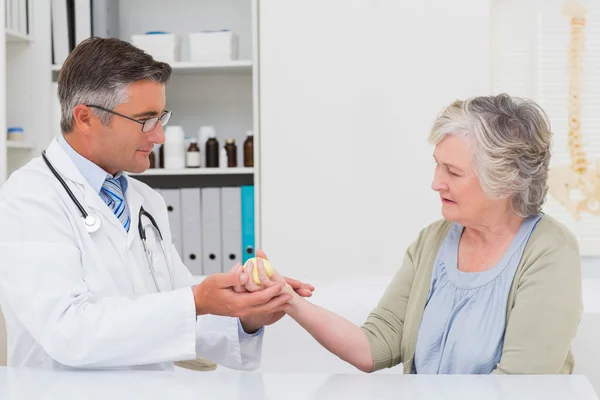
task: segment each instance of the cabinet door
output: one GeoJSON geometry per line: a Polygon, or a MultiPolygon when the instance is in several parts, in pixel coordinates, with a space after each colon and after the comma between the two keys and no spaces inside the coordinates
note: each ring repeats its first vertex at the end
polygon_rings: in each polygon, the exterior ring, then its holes
{"type": "Polygon", "coordinates": [[[309,0],[299,1],[261,0],[259,4],[260,39],[260,182],[261,246],[283,274],[311,280],[353,275],[378,273],[393,274],[399,267],[404,251],[426,224],[440,217],[439,196],[430,189],[434,165],[432,159],[433,147],[425,142],[436,113],[456,98],[490,94],[490,3],[482,0],[440,0],[418,1],[396,0],[309,0]]]}

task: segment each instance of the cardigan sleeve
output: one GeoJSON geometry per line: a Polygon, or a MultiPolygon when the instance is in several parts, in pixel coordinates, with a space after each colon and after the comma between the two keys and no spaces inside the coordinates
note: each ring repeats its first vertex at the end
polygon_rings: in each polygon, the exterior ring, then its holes
{"type": "Polygon", "coordinates": [[[373,371],[394,366],[402,362],[400,352],[406,310],[415,274],[415,265],[411,249],[414,245],[407,250],[400,269],[385,291],[378,305],[370,314],[362,327],[368,338],[374,363],[373,371]]]}
{"type": "Polygon", "coordinates": [[[508,316],[501,359],[493,373],[500,374],[547,374],[572,373],[573,363],[570,353],[571,342],[575,335],[583,309],[582,300],[582,288],[581,265],[578,249],[566,243],[560,247],[537,258],[523,273],[518,283],[513,307],[508,316]]]}

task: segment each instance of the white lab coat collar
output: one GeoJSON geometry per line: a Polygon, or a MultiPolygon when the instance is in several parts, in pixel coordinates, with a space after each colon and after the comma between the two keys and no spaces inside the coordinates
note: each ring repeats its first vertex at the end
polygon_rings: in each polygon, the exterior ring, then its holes
{"type": "MultiPolygon", "coordinates": [[[[127,238],[127,247],[130,247],[134,239],[138,234],[137,226],[139,219],[139,210],[144,202],[142,197],[129,181],[126,195],[128,206],[130,210],[131,222],[130,228],[128,232],[123,229],[121,223],[104,202],[99,195],[79,170],[75,164],[62,148],[55,138],[47,148],[46,155],[53,166],[66,182],[70,181],[77,185],[83,193],[83,199],[78,199],[88,213],[95,212],[104,215],[103,219],[118,227],[119,231],[127,238]]],[[[126,179],[131,179],[126,175],[126,179]]]]}
{"type": "Polygon", "coordinates": [[[87,182],[85,178],[70,158],[64,151],[59,144],[56,137],[51,142],[46,150],[46,154],[50,162],[60,175],[65,179],[70,180],[79,185],[85,185],[87,182]]]}

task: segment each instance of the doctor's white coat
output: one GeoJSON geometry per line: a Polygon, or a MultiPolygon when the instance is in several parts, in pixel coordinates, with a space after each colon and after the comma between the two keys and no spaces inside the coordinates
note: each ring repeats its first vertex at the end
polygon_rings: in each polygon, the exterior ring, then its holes
{"type": "Polygon", "coordinates": [[[36,158],[11,175],[0,192],[0,304],[6,319],[8,339],[8,365],[58,369],[69,367],[143,369],[172,369],[175,361],[195,359],[198,355],[229,368],[252,370],[259,366],[263,335],[246,335],[238,332],[238,319],[208,315],[196,317],[192,290],[193,278],[172,245],[166,205],[159,194],[143,183],[128,177],[127,199],[131,216],[131,227],[127,233],[116,217],[92,188],[57,142],[53,140],[47,151],[48,158],[89,214],[100,216],[103,224],[98,231],[90,234],[86,231],[80,212],[41,157],[36,158]],[[169,275],[157,239],[148,228],[148,244],[155,255],[155,269],[161,292],[157,292],[138,232],[138,212],[141,206],[153,216],[162,232],[171,264],[175,289],[171,290],[169,275]]]}

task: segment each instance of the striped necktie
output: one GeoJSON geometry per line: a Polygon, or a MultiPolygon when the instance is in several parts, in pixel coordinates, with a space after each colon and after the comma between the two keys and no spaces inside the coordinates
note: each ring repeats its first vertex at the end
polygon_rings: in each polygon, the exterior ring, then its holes
{"type": "Polygon", "coordinates": [[[115,178],[107,178],[104,182],[101,189],[100,194],[106,204],[113,212],[127,231],[129,230],[130,224],[130,217],[129,210],[126,203],[125,204],[124,195],[119,180],[115,178]]]}

